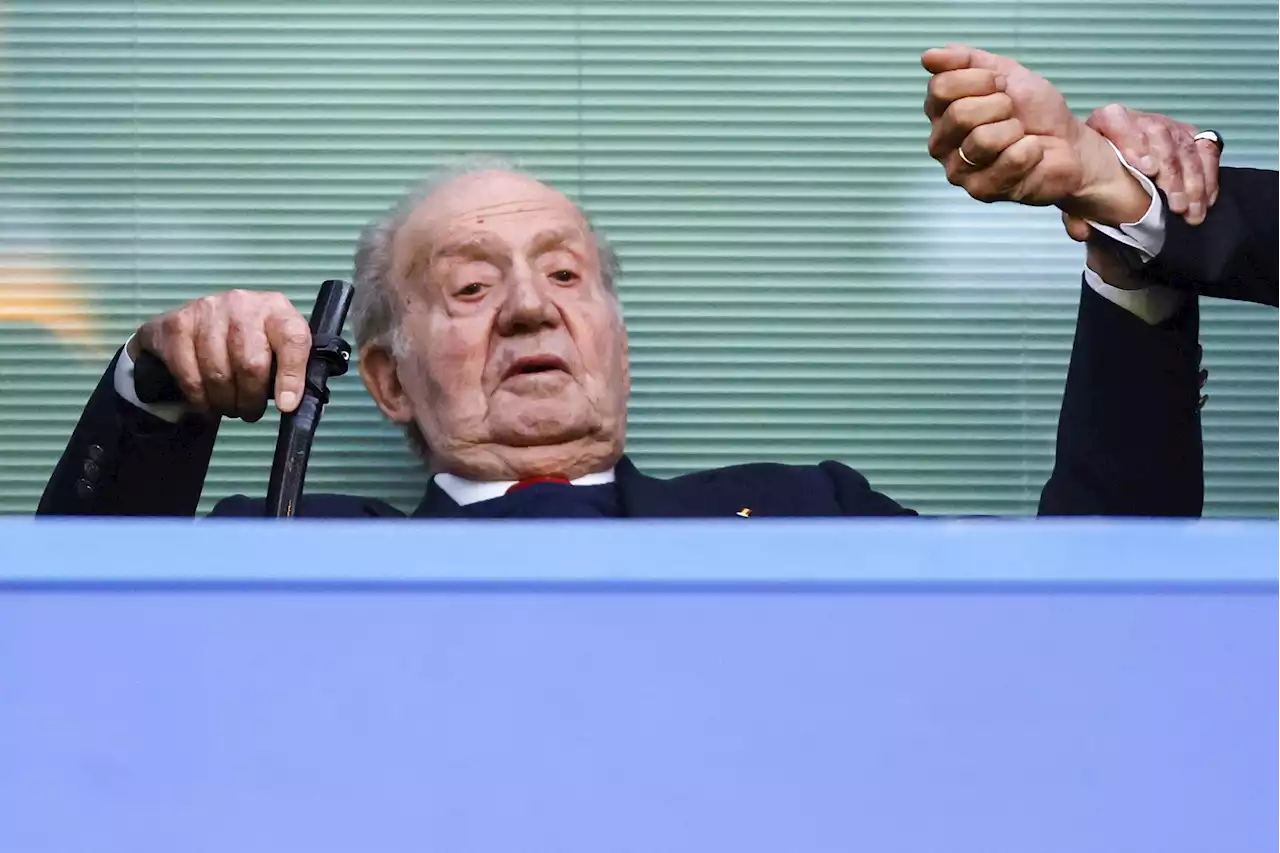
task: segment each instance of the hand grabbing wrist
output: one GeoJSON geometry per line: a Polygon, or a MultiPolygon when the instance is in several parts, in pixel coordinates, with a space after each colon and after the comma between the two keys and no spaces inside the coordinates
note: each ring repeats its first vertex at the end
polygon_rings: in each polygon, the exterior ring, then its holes
{"type": "Polygon", "coordinates": [[[1059,204],[1060,209],[1071,215],[1104,225],[1115,227],[1139,221],[1151,205],[1151,196],[1124,166],[1103,137],[1091,128],[1084,127],[1077,144],[1081,159],[1083,174],[1080,188],[1059,204]]]}

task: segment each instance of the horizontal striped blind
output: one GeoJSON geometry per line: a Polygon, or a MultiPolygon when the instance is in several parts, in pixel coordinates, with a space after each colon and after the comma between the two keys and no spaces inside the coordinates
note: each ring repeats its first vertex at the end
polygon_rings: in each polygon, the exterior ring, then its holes
{"type": "MultiPolygon", "coordinates": [[[[1082,251],[1065,237],[1053,211],[979,205],[951,187],[925,151],[923,49],[961,40],[1015,56],[1055,80],[1081,114],[1113,99],[1223,131],[1232,165],[1277,165],[1277,8],[1273,2],[845,2],[728,0],[484,3],[415,2],[24,2],[0,7],[0,512],[29,512],[109,356],[141,320],[200,295],[233,286],[284,291],[306,312],[322,279],[347,276],[359,227],[442,159],[473,151],[506,155],[578,199],[618,247],[624,266],[620,287],[632,336],[634,385],[629,450],[644,470],[660,476],[742,461],[844,461],[866,473],[877,488],[926,513],[1031,513],[1048,472],[1077,303],[1082,251]]],[[[1277,510],[1277,314],[1234,303],[1204,306],[1205,361],[1212,374],[1205,420],[1209,514],[1274,515],[1277,510]]],[[[308,489],[361,493],[412,506],[424,477],[353,375],[339,381],[308,473],[308,489]]],[[[264,493],[275,422],[223,427],[203,506],[230,492],[264,493]]]]}

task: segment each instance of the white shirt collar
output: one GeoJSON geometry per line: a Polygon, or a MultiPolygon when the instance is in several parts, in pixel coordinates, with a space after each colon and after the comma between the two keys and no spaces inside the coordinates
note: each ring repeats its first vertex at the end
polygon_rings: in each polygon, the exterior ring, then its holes
{"type": "MultiPolygon", "coordinates": [[[[460,507],[506,495],[507,490],[518,481],[473,481],[448,473],[434,474],[434,481],[460,507]]],[[[588,474],[572,480],[571,484],[577,486],[599,485],[613,483],[615,479],[614,467],[604,471],[588,474]]]]}

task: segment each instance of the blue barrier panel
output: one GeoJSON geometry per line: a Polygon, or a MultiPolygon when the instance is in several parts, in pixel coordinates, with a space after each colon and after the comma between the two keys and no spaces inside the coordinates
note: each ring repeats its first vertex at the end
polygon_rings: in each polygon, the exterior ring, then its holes
{"type": "Polygon", "coordinates": [[[0,520],[0,851],[73,851],[558,851],[1273,851],[1277,843],[1277,523],[827,521],[700,523],[133,522],[0,520]]]}

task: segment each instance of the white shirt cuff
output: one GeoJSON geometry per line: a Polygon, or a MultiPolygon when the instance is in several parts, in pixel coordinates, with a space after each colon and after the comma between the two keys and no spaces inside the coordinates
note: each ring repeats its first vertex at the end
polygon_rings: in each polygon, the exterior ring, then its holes
{"type": "Polygon", "coordinates": [[[1125,167],[1140,183],[1152,199],[1148,209],[1141,219],[1133,223],[1122,224],[1117,228],[1090,222],[1091,227],[1120,243],[1137,250],[1143,263],[1146,263],[1159,254],[1163,247],[1166,232],[1165,225],[1165,210],[1155,186],[1149,178],[1127,163],[1117,147],[1108,140],[1107,142],[1125,167]]]}
{"type": "Polygon", "coordinates": [[[1132,313],[1150,325],[1155,325],[1173,316],[1184,301],[1185,295],[1179,291],[1160,285],[1152,285],[1138,290],[1128,290],[1112,286],[1103,281],[1100,275],[1086,265],[1084,275],[1086,283],[1102,297],[1132,313]]]}
{"type": "Polygon", "coordinates": [[[138,398],[134,381],[135,363],[128,353],[129,344],[134,340],[132,335],[119,355],[113,379],[114,387],[117,394],[133,405],[169,423],[177,423],[185,412],[185,405],[181,403],[164,403],[148,404],[141,402],[138,398]]]}

